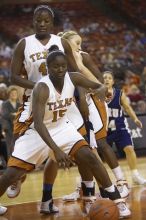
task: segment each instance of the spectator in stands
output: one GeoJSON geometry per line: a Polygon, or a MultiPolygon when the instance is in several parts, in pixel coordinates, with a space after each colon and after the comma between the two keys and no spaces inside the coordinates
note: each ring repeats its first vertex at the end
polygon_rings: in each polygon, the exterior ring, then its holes
{"type": "Polygon", "coordinates": [[[127,95],[129,97],[131,105],[135,108],[137,104],[137,102],[143,100],[144,98],[144,97],[141,92],[137,85],[133,84],[132,84],[129,89],[129,91],[127,95]]]}
{"type": "Polygon", "coordinates": [[[141,78],[141,83],[140,87],[142,92],[143,92],[143,93],[146,98],[146,67],[144,67],[141,78]]]}
{"type": "Polygon", "coordinates": [[[0,85],[0,171],[2,168],[2,170],[6,168],[7,156],[6,144],[4,138],[3,134],[2,133],[2,124],[1,113],[1,109],[3,101],[6,100],[7,96],[7,88],[6,84],[2,83],[0,85]]]}
{"type": "Polygon", "coordinates": [[[137,113],[140,114],[146,114],[146,102],[144,100],[140,100],[139,102],[138,100],[137,107],[137,113]]]}
{"type": "Polygon", "coordinates": [[[66,18],[63,24],[63,29],[64,31],[73,30],[75,29],[73,24],[71,22],[69,18],[66,18]]]}
{"type": "Polygon", "coordinates": [[[0,124],[1,122],[1,109],[3,101],[5,101],[7,98],[7,85],[3,83],[0,83],[0,124]]]}
{"type": "Polygon", "coordinates": [[[0,57],[6,58],[10,58],[12,54],[12,48],[9,46],[5,44],[7,43],[4,42],[0,44],[0,57]]]}
{"type": "Polygon", "coordinates": [[[2,103],[2,129],[4,130],[5,134],[6,142],[7,146],[7,150],[8,156],[9,157],[13,149],[12,149],[14,145],[13,142],[13,123],[16,113],[17,112],[19,107],[20,107],[20,103],[18,101],[18,92],[15,86],[10,86],[8,89],[8,99],[2,103]]]}

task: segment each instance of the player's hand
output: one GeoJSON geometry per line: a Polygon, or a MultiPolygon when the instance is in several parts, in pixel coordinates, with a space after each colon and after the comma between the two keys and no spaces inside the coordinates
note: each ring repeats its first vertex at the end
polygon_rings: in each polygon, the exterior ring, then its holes
{"type": "Polygon", "coordinates": [[[107,103],[111,101],[113,96],[112,97],[112,93],[108,91],[107,91],[105,100],[107,103]]]}
{"type": "Polygon", "coordinates": [[[136,118],[135,123],[139,128],[142,128],[143,127],[142,123],[138,118],[137,120],[136,118]]]}
{"type": "Polygon", "coordinates": [[[71,160],[69,156],[65,153],[58,147],[55,148],[57,149],[53,150],[55,157],[56,160],[59,166],[60,167],[65,169],[66,168],[70,169],[69,168],[74,165],[73,161],[71,160]]]}
{"type": "Polygon", "coordinates": [[[96,96],[97,94],[97,96],[101,101],[105,101],[106,99],[107,93],[108,95],[108,91],[107,87],[106,87],[103,85],[101,85],[100,88],[97,89],[91,92],[94,93],[96,96]]]}

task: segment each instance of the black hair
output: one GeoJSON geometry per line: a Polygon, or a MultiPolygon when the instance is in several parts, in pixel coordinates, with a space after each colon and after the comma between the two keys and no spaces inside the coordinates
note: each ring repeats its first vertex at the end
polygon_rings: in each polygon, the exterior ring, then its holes
{"type": "Polygon", "coordinates": [[[36,7],[34,11],[34,17],[35,15],[38,11],[47,10],[54,20],[54,25],[57,26],[62,24],[62,19],[61,18],[63,17],[61,11],[57,10],[59,9],[52,8],[47,5],[40,5],[36,7]]]}
{"type": "Polygon", "coordinates": [[[64,52],[58,49],[60,48],[56,45],[52,45],[48,50],[47,62],[47,66],[50,62],[52,62],[55,57],[58,56],[64,56],[62,57],[66,58],[66,56],[64,52]]]}

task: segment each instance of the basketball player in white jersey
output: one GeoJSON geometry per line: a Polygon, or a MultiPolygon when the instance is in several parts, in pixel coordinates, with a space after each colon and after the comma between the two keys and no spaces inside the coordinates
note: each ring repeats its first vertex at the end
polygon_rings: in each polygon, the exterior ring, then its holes
{"type": "MultiPolygon", "coordinates": [[[[65,54],[59,50],[54,50],[49,53],[47,59],[48,72],[49,74],[41,79],[36,85],[31,96],[29,110],[29,115],[33,115],[32,121],[28,128],[25,131],[23,135],[19,137],[15,143],[14,150],[8,162],[8,167],[0,179],[0,196],[2,195],[10,184],[18,179],[28,171],[33,170],[38,165],[42,163],[50,154],[50,150],[52,150],[56,161],[59,166],[69,168],[72,164],[71,158],[75,160],[82,175],[82,188],[84,201],[87,202],[95,199],[94,194],[94,186],[89,186],[88,184],[90,177],[94,176],[96,180],[100,183],[107,192],[110,199],[114,201],[119,209],[120,215],[128,217],[131,214],[129,210],[126,206],[117,189],[111,182],[107,173],[103,165],[96,157],[89,148],[88,144],[74,126],[67,118],[66,113],[73,100],[75,86],[80,86],[87,89],[91,88],[98,96],[101,100],[105,99],[106,89],[103,85],[90,81],[81,74],[75,72],[69,73],[67,71],[67,59],[65,54]]],[[[44,204],[47,206],[53,207],[53,199],[51,199],[44,204]]],[[[57,208],[54,212],[58,212],[57,208]]]]}
{"type": "MultiPolygon", "coordinates": [[[[91,135],[93,136],[91,129],[93,130],[93,133],[95,133],[95,139],[96,139],[95,143],[90,142],[90,145],[93,146],[93,147],[98,145],[103,156],[105,160],[108,164],[112,170],[116,178],[117,182],[117,184],[120,188],[123,197],[127,197],[129,195],[129,191],[127,188],[125,178],[121,169],[118,163],[118,161],[113,151],[106,141],[107,131],[107,121],[108,121],[105,103],[101,101],[94,96],[90,95],[85,100],[81,97],[80,104],[80,108],[84,119],[89,118],[89,121],[93,124],[87,123],[92,126],[92,128],[88,128],[91,132],[89,136],[91,135]],[[86,104],[86,100],[87,101],[89,110],[88,115],[87,114],[84,109],[82,112],[82,106],[83,108],[86,104]],[[123,193],[122,191],[123,188],[123,193]],[[96,144],[97,141],[97,145],[96,144]]],[[[73,54],[76,60],[79,69],[81,69],[84,75],[91,80],[95,81],[96,82],[100,82],[97,80],[103,81],[103,79],[102,75],[92,60],[89,54],[81,50],[81,46],[82,40],[80,36],[74,31],[68,31],[60,33],[59,34],[62,38],[67,40],[72,48],[73,54]]],[[[66,201],[72,201],[77,199],[80,197],[79,188],[78,186],[77,189],[73,194],[68,195],[62,198],[66,201]]],[[[76,123],[73,121],[78,121],[78,117],[74,118],[73,116],[71,120],[69,116],[69,118],[74,125],[76,123]]],[[[102,188],[100,188],[101,194],[103,194],[102,188]]],[[[72,109],[73,113],[74,109],[72,109]]],[[[94,136],[93,139],[94,141],[94,136]]]]}
{"type": "MultiPolygon", "coordinates": [[[[57,19],[57,14],[49,7],[45,5],[40,5],[35,9],[33,19],[33,23],[35,31],[35,34],[20,40],[17,45],[14,52],[12,60],[11,71],[11,78],[13,83],[24,88],[25,88],[24,100],[23,101],[23,106],[20,108],[15,121],[14,128],[14,134],[15,138],[21,135],[31,122],[31,117],[32,116],[28,117],[28,113],[30,94],[32,89],[36,82],[44,76],[47,72],[46,67],[46,63],[47,51],[53,43],[58,46],[60,50],[64,51],[67,55],[68,62],[72,69],[76,70],[78,69],[73,57],[71,48],[67,41],[55,35],[51,34],[53,30],[53,25],[57,19]],[[23,77],[20,76],[23,72],[23,77]]],[[[12,198],[18,195],[20,191],[20,187],[21,181],[19,181],[12,186],[7,189],[7,195],[12,198]]],[[[81,117],[81,123],[83,126],[83,121],[81,117]]]]}
{"type": "MultiPolygon", "coordinates": [[[[40,73],[38,74],[37,75],[34,71],[35,76],[38,76],[38,80],[46,72],[45,61],[45,57],[44,55],[46,51],[42,52],[26,53],[25,46],[26,48],[26,39],[25,39],[20,41],[20,42],[16,48],[13,58],[12,63],[12,76],[13,82],[17,83],[17,84],[26,88],[31,89],[34,85],[37,80],[32,74],[32,67],[34,67],[36,71],[40,73]],[[20,77],[20,73],[23,67],[23,62],[28,72],[26,76],[27,79],[23,78],[20,77]],[[29,69],[31,73],[30,75],[29,73],[29,69]],[[29,64],[27,66],[26,63],[27,63],[29,64]],[[42,61],[42,63],[39,62],[42,61]]],[[[44,47],[42,43],[46,45],[48,44],[46,44],[50,38],[50,34],[48,34],[48,30],[50,31],[49,27],[53,25],[52,24],[55,18],[54,12],[49,8],[45,6],[41,6],[36,9],[34,15],[34,26],[36,30],[36,35],[30,38],[30,40],[32,39],[36,40],[35,43],[35,48],[38,42],[39,47],[43,46],[43,51],[44,47]],[[48,22],[50,18],[51,22],[48,22]]],[[[31,122],[32,117],[30,116],[28,119],[28,114],[29,98],[30,90],[27,90],[25,94],[24,99],[25,102],[23,107],[18,114],[16,119],[17,123],[15,123],[14,130],[16,135],[22,135],[25,130],[29,125],[31,122]]],[[[73,66],[74,69],[78,69],[74,61],[74,59],[72,55],[72,51],[66,41],[62,39],[61,42],[63,46],[65,52],[68,56],[67,57],[69,60],[70,65],[73,66]]],[[[7,193],[9,197],[14,197],[19,194],[20,188],[18,187],[15,188],[19,190],[11,190],[11,189],[15,189],[14,185],[9,191],[9,187],[7,193]]],[[[47,183],[53,181],[54,177],[54,173],[55,173],[53,169],[50,169],[50,173],[52,170],[52,174],[48,176],[46,172],[47,179],[47,183]]],[[[50,164],[50,160],[49,162],[49,166],[55,166],[50,164]]],[[[44,184],[44,189],[46,189],[46,184],[44,184]]],[[[44,193],[43,197],[45,197],[47,193],[44,193]]],[[[60,42],[59,47],[61,50],[60,46],[60,42]]],[[[57,42],[54,43],[57,44],[57,42]]]]}

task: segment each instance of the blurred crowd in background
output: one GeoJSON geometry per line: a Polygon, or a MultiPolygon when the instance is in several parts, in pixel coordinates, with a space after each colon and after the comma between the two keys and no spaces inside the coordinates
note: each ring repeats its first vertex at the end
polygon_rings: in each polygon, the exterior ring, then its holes
{"type": "MultiPolygon", "coordinates": [[[[144,9],[144,1],[137,0],[133,2],[132,0],[128,1],[124,0],[122,1],[110,0],[111,11],[107,14],[102,12],[98,7],[85,0],[80,2],[73,2],[51,3],[50,7],[55,7],[61,11],[62,22],[59,26],[55,27],[54,33],[57,33],[61,31],[74,30],[78,32],[82,38],[82,46],[83,50],[89,52],[101,71],[108,70],[112,70],[116,76],[115,81],[116,85],[121,88],[126,92],[129,101],[137,114],[146,114],[146,34],[144,30],[146,22],[146,13],[144,9]],[[112,16],[116,10],[119,10],[119,16],[112,16]]],[[[1,133],[1,141],[4,134],[7,143],[12,147],[11,133],[13,129],[13,120],[18,108],[22,101],[22,89],[11,85],[10,76],[10,63],[14,48],[20,38],[33,34],[32,18],[34,9],[36,5],[27,4],[25,5],[14,5],[4,5],[0,7],[0,77],[0,126],[4,126],[1,133]]]]}

